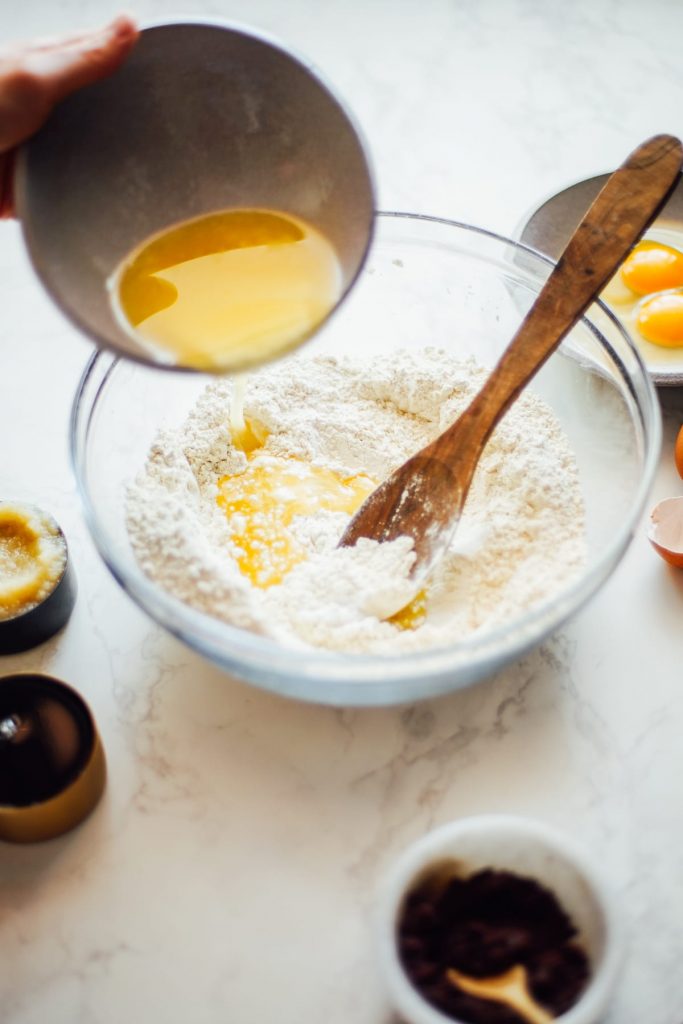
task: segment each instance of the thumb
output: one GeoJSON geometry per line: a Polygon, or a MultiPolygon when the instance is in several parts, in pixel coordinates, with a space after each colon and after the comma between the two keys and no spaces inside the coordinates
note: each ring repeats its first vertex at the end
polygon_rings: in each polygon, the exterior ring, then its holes
{"type": "Polygon", "coordinates": [[[105,77],[114,71],[123,60],[136,41],[138,32],[134,23],[128,16],[120,16],[102,30],[51,43],[37,49],[27,55],[27,67],[40,82],[48,107],[52,106],[71,92],[105,77]]]}
{"type": "Polygon", "coordinates": [[[121,15],[103,30],[76,36],[34,43],[0,52],[0,219],[12,213],[12,181],[13,149],[39,129],[56,103],[75,90],[98,80],[114,72],[137,40],[138,32],[133,20],[121,15]]]}

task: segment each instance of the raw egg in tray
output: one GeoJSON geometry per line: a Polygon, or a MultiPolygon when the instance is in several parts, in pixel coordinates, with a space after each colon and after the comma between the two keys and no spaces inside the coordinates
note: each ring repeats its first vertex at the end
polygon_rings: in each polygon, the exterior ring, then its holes
{"type": "MultiPolygon", "coordinates": [[[[659,217],[631,252],[600,295],[601,300],[622,326],[638,350],[654,382],[659,385],[683,386],[683,186],[679,183],[659,217]]],[[[554,258],[558,258],[578,221],[603,186],[608,175],[600,175],[579,182],[557,193],[537,207],[521,224],[516,234],[522,242],[554,258]]],[[[583,354],[577,347],[576,356],[581,359],[583,354]]]]}
{"type": "Polygon", "coordinates": [[[649,367],[683,364],[683,232],[659,229],[647,233],[634,248],[602,293],[601,298],[626,327],[633,341],[637,344],[649,367]]]}

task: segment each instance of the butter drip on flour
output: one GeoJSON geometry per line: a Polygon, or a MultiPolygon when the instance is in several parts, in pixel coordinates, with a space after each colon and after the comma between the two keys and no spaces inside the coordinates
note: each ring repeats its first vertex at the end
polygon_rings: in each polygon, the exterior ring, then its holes
{"type": "Polygon", "coordinates": [[[584,559],[584,521],[575,460],[552,413],[535,395],[525,392],[498,427],[482,459],[454,543],[433,574],[420,613],[408,624],[383,620],[387,605],[399,595],[414,596],[408,578],[413,559],[412,542],[405,537],[386,545],[365,540],[354,548],[335,547],[352,512],[345,503],[293,512],[289,526],[299,559],[265,587],[255,586],[239,567],[246,550],[237,535],[243,510],[225,508],[225,480],[247,483],[259,466],[289,467],[319,481],[331,473],[340,481],[378,481],[456,418],[481,384],[486,372],[471,362],[458,362],[442,351],[396,352],[371,358],[295,357],[250,377],[244,399],[245,427],[257,443],[250,453],[234,445],[230,417],[232,383],[223,380],[208,386],[183,425],[160,433],[141,474],[128,490],[127,520],[130,539],[142,569],[172,594],[209,614],[295,646],[390,653],[448,644],[516,617],[564,587],[578,571],[584,559]]]}
{"type": "Polygon", "coordinates": [[[218,504],[226,514],[239,567],[255,586],[265,589],[282,582],[292,568],[307,558],[306,547],[297,540],[293,526],[295,518],[315,515],[322,510],[341,512],[351,516],[376,485],[362,473],[346,478],[324,467],[312,465],[299,459],[267,454],[263,448],[255,448],[247,453],[247,465],[241,472],[221,477],[218,482],[218,504]]]}
{"type": "MultiPolygon", "coordinates": [[[[363,473],[348,476],[292,456],[275,456],[265,450],[268,435],[263,425],[249,422],[244,415],[246,376],[242,375],[233,385],[230,404],[230,428],[234,445],[245,453],[248,465],[240,472],[223,476],[218,481],[218,505],[225,511],[238,566],[256,587],[263,589],[282,583],[290,571],[310,557],[306,547],[297,540],[295,522],[324,510],[344,513],[351,518],[378,484],[363,473]]],[[[426,594],[422,590],[394,615],[386,615],[384,605],[375,603],[376,614],[401,628],[412,629],[421,623],[426,613],[426,594]]],[[[408,592],[401,587],[399,594],[408,592]]]]}

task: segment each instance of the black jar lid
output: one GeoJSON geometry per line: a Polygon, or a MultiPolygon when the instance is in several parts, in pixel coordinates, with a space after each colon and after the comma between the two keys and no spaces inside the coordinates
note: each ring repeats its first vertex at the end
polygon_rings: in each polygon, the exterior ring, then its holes
{"type": "Polygon", "coordinates": [[[93,810],[103,792],[106,776],[104,753],[93,717],[86,703],[74,689],[57,679],[46,675],[26,673],[0,677],[0,839],[23,843],[53,838],[76,826],[93,810]]]}
{"type": "Polygon", "coordinates": [[[44,642],[58,632],[67,622],[73,610],[77,591],[75,574],[70,560],[66,539],[62,530],[50,514],[27,502],[7,502],[3,500],[0,504],[0,508],[7,504],[20,511],[25,510],[49,522],[55,533],[62,540],[64,551],[64,565],[61,573],[55,581],[49,593],[37,604],[27,610],[7,618],[0,618],[0,655],[12,654],[27,650],[44,642]]]}

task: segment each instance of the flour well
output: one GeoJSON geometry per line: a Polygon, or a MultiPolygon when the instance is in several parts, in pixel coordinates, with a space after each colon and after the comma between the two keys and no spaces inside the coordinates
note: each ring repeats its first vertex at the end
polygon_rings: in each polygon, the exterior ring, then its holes
{"type": "MultiPolygon", "coordinates": [[[[400,594],[413,595],[408,578],[414,555],[407,538],[381,545],[366,540],[352,549],[335,548],[350,516],[323,508],[294,518],[290,530],[306,556],[279,583],[264,590],[253,586],[239,569],[232,525],[217,502],[220,478],[245,472],[248,457],[233,445],[230,426],[231,382],[223,379],[209,385],[183,425],[159,433],[143,471],[128,490],[127,514],[128,533],[141,568],[164,589],[203,612],[290,645],[385,653],[450,644],[516,617],[561,590],[576,575],[585,558],[584,517],[575,459],[551,410],[537,397],[527,392],[514,405],[494,433],[480,462],[459,527],[449,550],[427,583],[427,615],[415,628],[405,629],[382,618],[400,594]]],[[[482,384],[487,372],[471,362],[459,362],[436,348],[368,358],[295,357],[250,377],[244,398],[246,420],[265,443],[264,452],[321,466],[347,477],[363,473],[378,482],[455,419],[482,384]]]]}

